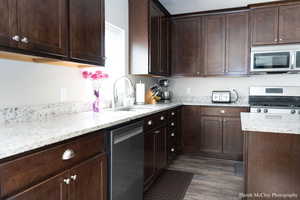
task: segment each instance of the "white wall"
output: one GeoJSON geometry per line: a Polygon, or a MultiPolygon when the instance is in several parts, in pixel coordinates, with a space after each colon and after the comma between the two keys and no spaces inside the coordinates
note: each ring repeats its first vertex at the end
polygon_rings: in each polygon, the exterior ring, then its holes
{"type": "MultiPolygon", "coordinates": [[[[81,78],[80,70],[76,68],[32,63],[13,61],[0,59],[0,107],[11,106],[44,104],[61,102],[61,88],[66,88],[66,101],[89,101],[92,97],[92,92],[89,83],[81,78]]],[[[106,20],[111,23],[124,29],[126,33],[126,38],[128,38],[128,0],[105,0],[106,20]]],[[[128,51],[126,51],[126,68],[128,65],[128,51]]],[[[126,49],[128,49],[128,40],[126,40],[126,49]]]]}
{"type": "Polygon", "coordinates": [[[225,78],[175,78],[171,80],[171,89],[173,92],[176,91],[175,94],[177,96],[211,96],[211,92],[214,90],[220,90],[235,89],[239,92],[241,96],[248,96],[248,88],[251,86],[300,86],[300,74],[282,74],[280,75],[258,75],[247,77],[225,78]]]}

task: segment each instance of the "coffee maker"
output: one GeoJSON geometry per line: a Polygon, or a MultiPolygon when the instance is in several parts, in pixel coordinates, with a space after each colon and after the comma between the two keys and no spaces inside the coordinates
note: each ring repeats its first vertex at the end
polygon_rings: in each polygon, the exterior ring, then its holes
{"type": "Polygon", "coordinates": [[[163,79],[159,81],[159,84],[161,88],[161,92],[160,96],[161,98],[160,102],[163,103],[170,103],[171,101],[171,91],[170,93],[168,86],[169,88],[169,80],[167,79],[163,79]]]}

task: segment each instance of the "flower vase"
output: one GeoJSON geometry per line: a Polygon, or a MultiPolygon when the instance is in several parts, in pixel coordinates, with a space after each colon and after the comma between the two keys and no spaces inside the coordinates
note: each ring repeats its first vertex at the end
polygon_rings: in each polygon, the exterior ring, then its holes
{"type": "Polygon", "coordinates": [[[97,113],[100,112],[100,102],[99,93],[99,89],[95,89],[94,92],[95,97],[96,97],[94,102],[93,103],[93,112],[97,113]]]}

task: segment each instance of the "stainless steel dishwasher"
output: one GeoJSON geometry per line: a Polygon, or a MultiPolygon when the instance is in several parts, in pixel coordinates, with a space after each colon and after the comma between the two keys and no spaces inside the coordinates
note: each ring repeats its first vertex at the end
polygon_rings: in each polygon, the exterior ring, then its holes
{"type": "Polygon", "coordinates": [[[120,128],[115,129],[110,132],[110,194],[110,200],[142,200],[143,198],[144,160],[144,144],[143,123],[144,122],[140,121],[139,122],[127,125],[120,128]]]}

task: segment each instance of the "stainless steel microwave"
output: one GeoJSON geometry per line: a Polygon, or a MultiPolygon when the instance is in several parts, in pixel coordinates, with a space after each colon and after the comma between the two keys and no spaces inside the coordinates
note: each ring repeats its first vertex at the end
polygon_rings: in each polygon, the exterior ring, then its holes
{"type": "Polygon", "coordinates": [[[251,72],[283,72],[296,71],[300,71],[300,45],[274,45],[272,46],[263,46],[255,47],[251,48],[251,72]]]}

